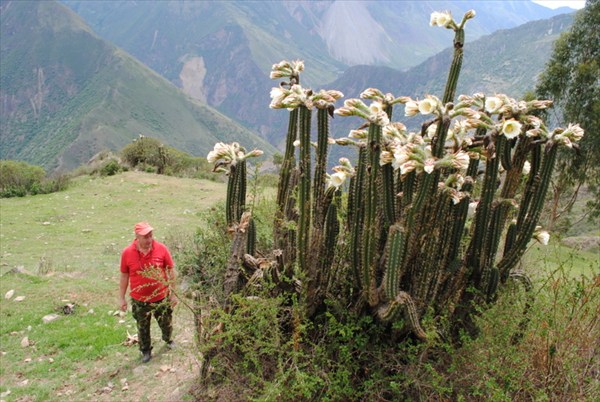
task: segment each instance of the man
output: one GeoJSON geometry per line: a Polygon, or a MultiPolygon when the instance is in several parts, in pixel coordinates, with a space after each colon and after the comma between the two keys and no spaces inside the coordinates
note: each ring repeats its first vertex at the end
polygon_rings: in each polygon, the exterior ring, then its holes
{"type": "Polygon", "coordinates": [[[147,363],[151,358],[151,336],[150,331],[152,314],[157,321],[162,333],[162,338],[170,349],[175,346],[172,337],[172,318],[173,308],[177,303],[176,295],[170,291],[169,285],[173,285],[175,278],[174,262],[167,247],[163,244],[153,239],[153,228],[146,222],[139,222],[134,226],[135,240],[123,250],[121,257],[120,272],[120,304],[123,311],[127,310],[126,292],[129,285],[132,304],[132,313],[137,323],[139,347],[142,354],[142,362],[147,363]]]}

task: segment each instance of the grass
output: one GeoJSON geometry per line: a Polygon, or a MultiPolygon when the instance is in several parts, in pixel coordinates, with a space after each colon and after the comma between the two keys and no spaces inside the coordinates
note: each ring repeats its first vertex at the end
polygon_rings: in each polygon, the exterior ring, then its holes
{"type": "Polygon", "coordinates": [[[520,263],[521,268],[534,277],[539,278],[564,266],[567,271],[573,278],[584,276],[591,279],[600,275],[600,254],[596,252],[578,251],[560,244],[556,241],[551,241],[546,247],[537,243],[531,245],[528,251],[520,263]]]}
{"type": "MultiPolygon", "coordinates": [[[[123,347],[127,333],[136,334],[135,322],[129,313],[122,317],[116,314],[120,251],[133,239],[133,224],[146,219],[155,227],[156,239],[165,241],[192,235],[201,223],[198,214],[225,197],[225,184],[208,181],[176,178],[136,172],[127,172],[119,175],[102,178],[78,177],[68,191],[22,198],[0,199],[1,216],[0,223],[0,360],[0,399],[37,401],[58,400],[162,400],[151,381],[175,381],[172,391],[183,378],[194,377],[195,371],[181,363],[181,356],[160,350],[159,331],[154,321],[152,331],[158,356],[154,359],[161,368],[157,373],[147,373],[157,367],[139,367],[139,354],[136,347],[123,347]],[[64,316],[60,310],[67,302],[77,305],[73,314],[64,316]],[[57,314],[59,319],[45,324],[41,318],[49,314],[57,314]],[[15,294],[8,300],[3,296],[11,289],[15,294]],[[24,338],[28,338],[29,346],[23,346],[24,338]],[[19,296],[25,297],[22,301],[14,300],[19,296]]],[[[186,328],[176,328],[176,336],[185,337],[184,343],[194,338],[191,313],[184,308],[177,308],[175,321],[186,328]]],[[[177,246],[170,246],[177,262],[177,246]]]]}

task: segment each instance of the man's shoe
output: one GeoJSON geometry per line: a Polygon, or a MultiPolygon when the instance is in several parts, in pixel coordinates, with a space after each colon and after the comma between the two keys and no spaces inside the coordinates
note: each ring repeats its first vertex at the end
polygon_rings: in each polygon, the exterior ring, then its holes
{"type": "Polygon", "coordinates": [[[141,359],[142,363],[148,363],[151,359],[151,352],[149,351],[145,352],[143,352],[142,357],[141,359]]]}
{"type": "Polygon", "coordinates": [[[176,348],[176,344],[175,341],[172,340],[166,343],[167,348],[171,349],[171,350],[176,348]]]}

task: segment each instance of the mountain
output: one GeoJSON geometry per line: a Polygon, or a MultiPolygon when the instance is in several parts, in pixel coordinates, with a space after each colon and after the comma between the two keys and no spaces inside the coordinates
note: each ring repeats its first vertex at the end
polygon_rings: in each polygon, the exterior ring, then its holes
{"type": "Polygon", "coordinates": [[[0,158],[24,160],[47,168],[66,170],[79,166],[102,149],[118,150],[141,134],[157,138],[174,147],[196,155],[206,154],[217,141],[239,141],[249,148],[258,147],[271,154],[274,148],[249,130],[202,102],[192,99],[171,83],[120,49],[99,38],[81,18],[64,5],[53,1],[4,1],[0,2],[0,129],[1,137],[0,158]]]}
{"type": "MultiPolygon", "coordinates": [[[[479,92],[487,94],[504,93],[511,97],[522,98],[526,92],[535,90],[537,77],[543,70],[552,53],[553,44],[560,34],[570,28],[574,14],[564,14],[549,19],[530,22],[513,29],[501,30],[466,44],[464,48],[464,59],[457,87],[457,95],[479,92]]],[[[370,87],[378,88],[385,93],[389,92],[396,96],[409,96],[422,99],[427,93],[442,97],[452,59],[453,48],[448,48],[418,65],[404,72],[386,67],[368,66],[357,66],[349,68],[340,78],[327,85],[327,88],[334,88],[343,92],[346,98],[358,97],[363,90],[370,87]]],[[[357,119],[346,118],[337,120],[335,136],[346,136],[349,130],[362,123],[357,119]]],[[[401,120],[401,107],[397,107],[396,118],[401,120]]],[[[448,30],[448,44],[452,41],[453,33],[448,30]]],[[[406,123],[418,124],[418,119],[410,119],[406,123]]]]}
{"type": "Polygon", "coordinates": [[[111,1],[66,0],[62,1],[84,18],[100,36],[121,47],[195,98],[202,100],[257,132],[274,144],[281,144],[282,132],[276,125],[277,114],[265,114],[270,88],[277,84],[268,79],[271,65],[283,59],[303,59],[307,68],[302,83],[314,88],[337,79],[349,66],[374,65],[404,70],[420,63],[448,46],[446,30],[429,27],[430,13],[437,10],[450,10],[458,19],[469,9],[477,10],[477,17],[469,23],[468,39],[472,40],[500,29],[512,28],[529,21],[548,18],[560,12],[543,7],[529,1],[311,1],[184,1],[180,0],[142,1],[115,0],[111,1]]]}

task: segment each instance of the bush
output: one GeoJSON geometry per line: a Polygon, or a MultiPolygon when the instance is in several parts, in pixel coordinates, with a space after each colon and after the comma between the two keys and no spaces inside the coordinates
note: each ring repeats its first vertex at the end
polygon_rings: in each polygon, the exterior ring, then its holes
{"type": "Polygon", "coordinates": [[[133,168],[147,172],[170,175],[180,177],[188,177],[215,180],[215,175],[211,173],[211,167],[204,157],[195,157],[171,147],[163,145],[158,139],[141,136],[120,150],[123,162],[133,168]]]}
{"type": "Polygon", "coordinates": [[[116,174],[121,172],[123,170],[120,164],[116,160],[112,159],[113,160],[110,160],[101,167],[100,171],[100,175],[103,176],[112,176],[116,174]]]}
{"type": "Polygon", "coordinates": [[[42,167],[29,164],[23,161],[5,160],[0,160],[0,197],[4,198],[15,197],[20,197],[28,195],[44,194],[61,191],[67,188],[70,182],[70,176],[62,174],[52,177],[46,177],[46,173],[42,167]]]}

